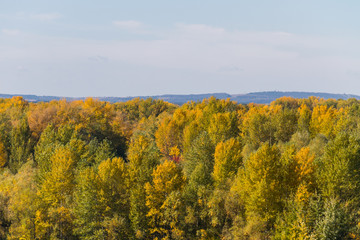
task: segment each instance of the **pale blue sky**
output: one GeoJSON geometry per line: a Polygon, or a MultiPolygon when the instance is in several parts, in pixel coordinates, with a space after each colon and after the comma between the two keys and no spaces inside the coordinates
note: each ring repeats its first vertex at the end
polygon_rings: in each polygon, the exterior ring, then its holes
{"type": "Polygon", "coordinates": [[[301,1],[283,0],[231,0],[225,1],[203,0],[181,1],[161,0],[105,1],[83,0],[72,1],[26,0],[0,0],[0,93],[72,96],[122,96],[221,92],[238,93],[272,90],[287,91],[313,91],[360,94],[360,0],[305,0],[301,1]]]}

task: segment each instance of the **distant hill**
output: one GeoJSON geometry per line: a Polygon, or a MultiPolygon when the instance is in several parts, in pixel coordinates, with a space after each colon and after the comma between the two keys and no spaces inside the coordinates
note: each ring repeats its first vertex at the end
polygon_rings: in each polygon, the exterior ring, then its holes
{"type": "Polygon", "coordinates": [[[357,95],[343,94],[321,93],[317,92],[288,92],[272,91],[268,91],[266,92],[256,92],[238,95],[231,95],[231,99],[238,102],[239,103],[244,103],[244,104],[253,102],[254,103],[268,104],[277,99],[278,98],[286,96],[296,98],[308,98],[312,96],[318,97],[326,99],[343,99],[345,100],[351,98],[360,99],[360,96],[357,95]]]}
{"type": "MultiPolygon", "coordinates": [[[[181,105],[189,101],[201,101],[206,98],[213,96],[219,99],[225,99],[229,98],[234,101],[244,104],[251,103],[268,104],[277,99],[278,98],[286,96],[296,98],[307,98],[313,96],[322,98],[327,99],[333,98],[334,99],[347,99],[351,98],[360,99],[360,96],[356,95],[344,94],[320,93],[316,92],[291,92],[269,91],[264,92],[257,92],[242,94],[235,94],[231,95],[226,93],[217,93],[199,94],[169,95],[146,96],[124,97],[95,97],[98,99],[103,101],[116,102],[123,102],[131,100],[135,98],[145,99],[148,98],[159,99],[176,104],[181,105]]],[[[85,99],[84,97],[76,98],[67,97],[51,96],[47,96],[7,94],[0,94],[0,98],[11,98],[14,96],[22,96],[25,100],[33,102],[47,102],[52,100],[56,100],[65,99],[70,101],[75,100],[81,100],[85,99]]]]}

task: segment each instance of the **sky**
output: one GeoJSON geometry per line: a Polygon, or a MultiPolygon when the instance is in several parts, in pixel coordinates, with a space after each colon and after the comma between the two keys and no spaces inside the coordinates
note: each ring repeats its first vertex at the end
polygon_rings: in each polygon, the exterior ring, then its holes
{"type": "Polygon", "coordinates": [[[288,0],[184,0],[180,1],[162,0],[102,0],[51,1],[47,0],[0,0],[0,93],[48,95],[76,97],[91,96],[146,96],[166,94],[190,94],[223,92],[234,94],[261,91],[303,91],[360,94],[360,0],[304,0],[300,1],[288,0]]]}

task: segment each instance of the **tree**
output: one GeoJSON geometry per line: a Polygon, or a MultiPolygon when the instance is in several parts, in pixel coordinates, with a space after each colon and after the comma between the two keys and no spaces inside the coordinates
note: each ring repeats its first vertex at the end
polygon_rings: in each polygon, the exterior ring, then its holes
{"type": "Polygon", "coordinates": [[[30,138],[31,136],[30,130],[26,118],[22,118],[13,128],[10,135],[10,142],[11,146],[10,151],[9,167],[13,172],[17,172],[17,171],[21,166],[23,163],[27,161],[30,154],[31,148],[30,138]]]}
{"type": "Polygon", "coordinates": [[[219,186],[219,187],[228,185],[227,181],[232,181],[236,174],[238,169],[242,163],[242,157],[241,153],[242,149],[242,144],[233,137],[225,142],[220,142],[216,147],[214,157],[215,161],[213,175],[215,182],[215,186],[219,186]]]}
{"type": "Polygon", "coordinates": [[[105,218],[105,223],[112,222],[111,228],[107,225],[103,225],[107,236],[112,236],[112,239],[118,239],[121,237],[129,236],[129,225],[130,225],[128,217],[129,213],[129,205],[128,176],[128,171],[122,158],[113,158],[101,162],[98,168],[98,179],[99,191],[98,195],[99,199],[99,205],[102,211],[102,214],[105,218]],[[115,226],[114,223],[118,223],[115,226]]]}
{"type": "Polygon", "coordinates": [[[180,149],[182,149],[183,133],[185,127],[190,120],[194,117],[192,112],[185,109],[180,108],[175,110],[174,114],[163,119],[160,124],[158,129],[155,134],[156,142],[157,145],[162,154],[166,157],[169,157],[170,152],[171,148],[176,146],[180,149]]]}
{"type": "Polygon", "coordinates": [[[209,135],[212,140],[213,144],[215,145],[221,141],[225,141],[233,137],[234,138],[238,136],[239,130],[237,125],[237,121],[236,114],[233,112],[228,112],[224,113],[216,113],[211,116],[208,131],[209,135]]]}
{"type": "Polygon", "coordinates": [[[298,128],[300,132],[308,132],[309,130],[311,118],[311,110],[306,106],[308,105],[302,104],[298,110],[298,116],[299,114],[298,123],[298,128]]]}
{"type": "Polygon", "coordinates": [[[256,149],[263,143],[268,142],[272,145],[275,141],[275,128],[272,120],[271,115],[279,111],[280,106],[275,106],[270,108],[270,110],[268,106],[259,107],[251,107],[247,113],[242,117],[242,123],[241,127],[243,136],[246,143],[252,146],[256,149]]]}
{"type": "Polygon", "coordinates": [[[288,142],[295,131],[296,131],[297,127],[296,125],[297,121],[296,111],[291,109],[283,109],[277,113],[273,118],[274,126],[276,130],[274,134],[275,137],[277,141],[286,142],[288,142]]]}
{"type": "Polygon", "coordinates": [[[178,194],[182,189],[185,181],[180,168],[173,162],[166,159],[162,164],[158,165],[154,170],[152,175],[153,179],[151,183],[147,182],[145,186],[146,192],[146,205],[149,209],[148,213],[151,236],[161,238],[170,237],[173,231],[178,232],[179,230],[178,216],[170,214],[168,211],[175,212],[180,206],[179,204],[173,205],[172,204],[177,202],[178,194]]]}
{"type": "Polygon", "coordinates": [[[81,239],[100,239],[105,237],[105,232],[102,223],[104,220],[103,212],[100,206],[100,200],[99,195],[100,189],[95,171],[91,168],[86,168],[81,170],[77,178],[77,182],[76,189],[74,193],[74,208],[73,210],[75,219],[74,222],[75,226],[74,233],[81,239]]]}
{"type": "Polygon", "coordinates": [[[137,238],[141,238],[142,239],[147,237],[147,219],[146,215],[147,211],[146,200],[146,195],[144,185],[151,180],[151,175],[154,168],[158,165],[160,156],[155,143],[149,138],[142,135],[137,135],[131,140],[128,152],[129,183],[130,199],[130,209],[129,216],[132,229],[137,238]]]}
{"type": "Polygon", "coordinates": [[[281,212],[283,208],[283,196],[287,194],[281,187],[285,185],[284,180],[287,179],[283,177],[286,171],[283,167],[280,160],[281,155],[279,149],[275,146],[270,146],[266,143],[261,146],[258,151],[250,156],[250,158],[245,161],[244,168],[240,169],[236,180],[233,186],[233,191],[238,191],[240,197],[244,204],[248,221],[258,218],[260,222],[266,222],[269,229],[274,222],[277,214],[281,212]]]}
{"type": "Polygon", "coordinates": [[[45,174],[44,178],[39,187],[38,195],[39,199],[39,205],[36,213],[37,229],[37,235],[42,238],[61,239],[65,238],[70,239],[74,238],[72,234],[73,222],[73,216],[71,210],[72,195],[74,188],[74,163],[71,152],[70,150],[64,147],[56,148],[55,154],[51,158],[51,170],[45,174]]]}
{"type": "Polygon", "coordinates": [[[1,141],[0,144],[0,167],[4,167],[7,164],[8,160],[8,155],[5,147],[3,143],[1,141]]]}
{"type": "Polygon", "coordinates": [[[358,170],[360,167],[360,162],[358,161],[360,154],[360,145],[358,140],[353,136],[346,134],[339,134],[334,140],[329,143],[319,164],[319,169],[318,176],[320,188],[324,197],[340,198],[343,201],[348,201],[353,200],[357,207],[360,204],[358,196],[354,193],[359,191],[360,183],[360,174],[358,170]]]}
{"type": "Polygon", "coordinates": [[[301,240],[310,239],[318,239],[316,235],[317,227],[316,225],[321,221],[322,221],[324,209],[324,204],[322,200],[320,195],[312,195],[306,202],[302,201],[299,201],[299,197],[295,196],[291,197],[286,203],[285,209],[283,213],[279,214],[277,220],[275,224],[275,230],[273,239],[297,239],[301,240]]]}
{"type": "Polygon", "coordinates": [[[311,119],[310,124],[310,132],[312,136],[315,136],[320,133],[330,138],[334,137],[334,128],[336,121],[335,123],[336,118],[335,117],[337,113],[336,109],[332,108],[333,107],[328,107],[325,105],[319,105],[321,106],[316,106],[313,110],[311,119]]]}
{"type": "Polygon", "coordinates": [[[36,239],[36,225],[35,221],[36,203],[36,195],[37,187],[35,182],[35,178],[36,170],[33,166],[34,165],[32,161],[28,161],[19,169],[18,173],[7,178],[3,183],[3,187],[8,189],[7,190],[9,198],[7,209],[8,217],[11,224],[9,228],[9,232],[6,239],[36,239]]]}
{"type": "Polygon", "coordinates": [[[208,205],[213,188],[213,182],[212,173],[214,169],[214,146],[207,132],[202,132],[194,141],[191,148],[188,151],[184,153],[184,172],[188,183],[184,189],[184,199],[186,204],[187,212],[185,219],[187,226],[187,231],[190,238],[199,235],[203,236],[207,235],[209,238],[208,231],[211,227],[208,205]]]}
{"type": "Polygon", "coordinates": [[[315,234],[316,238],[321,240],[330,239],[353,239],[350,234],[352,230],[356,227],[356,224],[350,213],[347,210],[345,206],[335,199],[330,199],[325,201],[324,212],[318,220],[315,227],[315,234]]]}

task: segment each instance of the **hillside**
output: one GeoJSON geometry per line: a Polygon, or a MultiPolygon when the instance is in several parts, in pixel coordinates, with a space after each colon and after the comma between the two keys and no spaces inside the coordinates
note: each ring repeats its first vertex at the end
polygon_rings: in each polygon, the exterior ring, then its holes
{"type": "MultiPolygon", "coordinates": [[[[125,102],[131,100],[135,98],[146,99],[146,98],[161,99],[171,103],[181,105],[189,101],[201,101],[206,98],[213,96],[219,99],[225,99],[229,98],[234,101],[244,104],[251,103],[268,104],[277,99],[278,98],[286,96],[296,98],[307,98],[313,96],[322,98],[327,99],[333,98],[334,99],[346,99],[353,98],[360,99],[360,96],[356,95],[346,94],[320,93],[321,92],[292,92],[270,91],[264,92],[255,92],[243,94],[236,94],[218,93],[196,94],[187,94],[179,95],[173,94],[150,96],[140,96],[118,97],[95,97],[100,100],[114,103],[115,102],[125,102]]],[[[25,100],[33,102],[47,102],[53,100],[59,100],[64,98],[70,101],[73,100],[78,100],[85,99],[85,97],[74,98],[70,97],[50,96],[24,95],[18,94],[0,94],[0,98],[10,98],[14,96],[22,96],[25,100]]]]}

